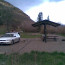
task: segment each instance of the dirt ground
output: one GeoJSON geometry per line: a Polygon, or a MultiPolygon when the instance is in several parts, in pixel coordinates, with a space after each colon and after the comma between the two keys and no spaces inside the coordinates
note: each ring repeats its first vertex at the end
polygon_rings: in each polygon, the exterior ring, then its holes
{"type": "Polygon", "coordinates": [[[21,41],[18,43],[11,45],[0,45],[0,54],[7,54],[16,53],[14,52],[18,53],[22,54],[22,53],[34,51],[39,51],[52,52],[56,51],[59,52],[64,52],[65,54],[65,41],[62,41],[62,39],[65,39],[65,37],[59,36],[58,37],[57,41],[51,40],[47,40],[47,42],[46,43],[41,40],[43,39],[39,38],[21,38],[21,41]]]}

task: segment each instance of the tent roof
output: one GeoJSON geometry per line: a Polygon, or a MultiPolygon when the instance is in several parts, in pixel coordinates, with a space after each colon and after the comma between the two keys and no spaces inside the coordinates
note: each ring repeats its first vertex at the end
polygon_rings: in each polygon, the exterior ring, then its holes
{"type": "Polygon", "coordinates": [[[60,24],[47,20],[42,20],[44,21],[37,22],[34,24],[31,25],[34,27],[36,27],[42,25],[50,25],[56,27],[60,25],[60,24]]]}

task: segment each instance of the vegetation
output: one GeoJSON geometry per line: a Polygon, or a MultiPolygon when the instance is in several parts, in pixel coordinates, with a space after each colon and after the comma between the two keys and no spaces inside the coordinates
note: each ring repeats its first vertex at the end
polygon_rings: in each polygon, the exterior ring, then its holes
{"type": "Polygon", "coordinates": [[[65,34],[59,34],[57,35],[64,36],[65,38],[65,34]]]}
{"type": "Polygon", "coordinates": [[[31,53],[17,54],[6,55],[0,54],[0,65],[65,65],[65,54],[64,53],[52,52],[54,53],[42,52],[32,51],[31,53]]]}
{"type": "Polygon", "coordinates": [[[0,0],[0,26],[4,25],[5,27],[6,25],[6,30],[9,31],[13,30],[11,29],[15,30],[22,31],[20,30],[27,31],[33,31],[34,29],[32,26],[32,24],[35,22],[31,20],[30,17],[21,10],[15,7],[9,3],[4,0],[0,0]],[[33,29],[33,30],[32,30],[32,29],[33,29]]]}
{"type": "Polygon", "coordinates": [[[4,26],[0,26],[0,35],[1,35],[5,33],[6,33],[6,27],[4,26]]]}
{"type": "Polygon", "coordinates": [[[39,22],[43,20],[43,13],[41,12],[39,12],[37,20],[38,19],[37,23],[38,22],[39,22]]]}
{"type": "Polygon", "coordinates": [[[0,0],[0,26],[4,25],[5,26],[6,26],[8,32],[11,26],[12,26],[13,18],[13,12],[12,14],[13,8],[11,8],[14,7],[10,5],[10,4],[3,0],[0,0]],[[10,6],[11,6],[11,7],[10,7],[10,6]]]}
{"type": "Polygon", "coordinates": [[[7,21],[11,22],[10,21],[12,17],[11,14],[12,16],[11,9],[12,8],[7,7],[4,2],[6,1],[3,0],[1,1],[0,2],[0,25],[2,25],[8,22],[7,21]],[[2,3],[2,1],[3,1],[3,2],[2,3]]]}
{"type": "Polygon", "coordinates": [[[21,36],[23,38],[37,38],[41,37],[41,34],[34,35],[36,34],[33,33],[22,33],[21,36]]]}

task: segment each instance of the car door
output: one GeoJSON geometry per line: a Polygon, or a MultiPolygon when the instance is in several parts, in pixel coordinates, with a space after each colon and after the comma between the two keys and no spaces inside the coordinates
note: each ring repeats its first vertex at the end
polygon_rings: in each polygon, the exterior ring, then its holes
{"type": "Polygon", "coordinates": [[[18,42],[19,40],[18,34],[14,34],[15,40],[15,42],[18,42]]]}

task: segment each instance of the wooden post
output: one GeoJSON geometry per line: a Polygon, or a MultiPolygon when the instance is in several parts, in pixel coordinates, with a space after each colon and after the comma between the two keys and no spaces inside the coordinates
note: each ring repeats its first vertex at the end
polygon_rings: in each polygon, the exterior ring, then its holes
{"type": "Polygon", "coordinates": [[[47,38],[46,28],[46,24],[44,24],[44,38],[45,44],[47,42],[46,38],[47,38]]]}

